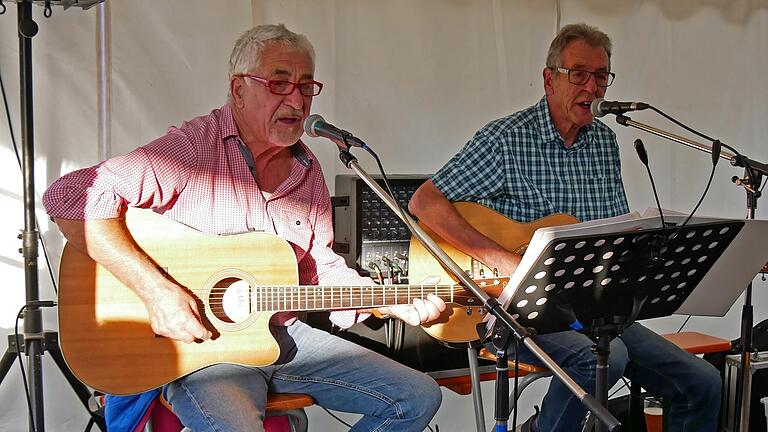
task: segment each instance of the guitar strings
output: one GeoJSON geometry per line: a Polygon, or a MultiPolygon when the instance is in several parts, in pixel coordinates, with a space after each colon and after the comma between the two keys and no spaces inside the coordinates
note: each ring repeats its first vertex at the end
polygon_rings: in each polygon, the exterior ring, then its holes
{"type": "MultiPolygon", "coordinates": [[[[345,286],[338,286],[338,292],[329,293],[318,299],[316,295],[330,289],[326,287],[309,285],[310,286],[258,286],[250,287],[249,298],[249,305],[259,311],[275,311],[296,309],[303,310],[338,308],[370,307],[378,304],[397,305],[411,303],[406,300],[431,293],[440,297],[448,297],[456,301],[477,298],[461,285],[429,285],[405,287],[392,285],[382,286],[371,286],[377,293],[359,291],[367,287],[352,286],[356,292],[350,293],[345,286]],[[385,300],[390,298],[394,299],[394,303],[385,300]],[[404,299],[403,303],[398,303],[397,299],[404,299]],[[378,292],[382,287],[386,292],[378,292]]],[[[212,308],[224,308],[224,298],[227,288],[214,288],[208,297],[208,305],[212,308]]]]}

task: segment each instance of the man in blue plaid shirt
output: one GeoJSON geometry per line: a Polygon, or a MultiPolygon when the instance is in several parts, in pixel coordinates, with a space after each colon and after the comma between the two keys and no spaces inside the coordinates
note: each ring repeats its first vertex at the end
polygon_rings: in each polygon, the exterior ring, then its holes
{"type": "MultiPolygon", "coordinates": [[[[615,135],[605,124],[593,118],[589,105],[595,98],[603,98],[615,75],[610,70],[611,41],[605,33],[584,23],[564,26],[551,44],[543,73],[545,96],[535,105],[506,117],[491,122],[475,134],[465,147],[415,193],[409,205],[410,210],[447,242],[503,274],[512,275],[521,258],[475,230],[450,204],[455,201],[469,201],[482,204],[516,221],[527,222],[555,213],[569,213],[582,221],[616,216],[629,212],[622,180],[618,146],[615,135]]],[[[708,363],[686,352],[638,323],[633,323],[610,345],[609,386],[613,386],[624,375],[669,403],[668,424],[670,431],[716,431],[720,402],[721,380],[717,370],[708,363]]],[[[567,331],[536,336],[534,340],[583,388],[593,394],[595,389],[595,357],[591,350],[593,342],[581,333],[567,331]]],[[[542,411],[522,424],[522,431],[578,431],[586,409],[558,379],[553,379],[542,403],[542,411]]],[[[541,362],[526,349],[520,351],[520,361],[536,364],[541,362]]]]}

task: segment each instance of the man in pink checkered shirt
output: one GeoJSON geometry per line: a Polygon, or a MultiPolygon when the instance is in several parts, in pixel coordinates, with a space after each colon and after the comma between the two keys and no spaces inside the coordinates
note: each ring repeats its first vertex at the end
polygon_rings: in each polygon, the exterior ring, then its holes
{"type": "MultiPolygon", "coordinates": [[[[237,41],[230,59],[230,89],[226,105],[168,130],[167,134],[129,153],[61,177],[46,192],[42,201],[69,242],[89,255],[137,293],[146,306],[154,333],[189,343],[208,340],[213,333],[202,324],[196,301],[186,290],[164,276],[130,240],[119,215],[125,206],[147,208],[208,234],[219,235],[253,231],[272,232],[289,242],[295,251],[301,284],[344,285],[372,284],[371,279],[361,277],[330,249],[333,237],[329,194],[317,159],[301,141],[302,124],[323,84],[314,81],[314,51],[308,39],[279,25],[263,25],[249,30],[237,41]]],[[[165,385],[165,394],[182,423],[196,432],[210,430],[243,431],[261,430],[267,392],[304,393],[313,396],[317,404],[331,409],[364,414],[351,430],[423,431],[439,406],[442,394],[434,381],[423,374],[302,323],[288,312],[273,316],[273,331],[282,349],[279,361],[267,367],[255,368],[226,364],[213,365],[165,385]]],[[[437,318],[446,304],[432,294],[407,305],[379,309],[415,326],[437,318]]],[[[369,316],[355,311],[335,311],[330,319],[345,328],[369,316]]]]}

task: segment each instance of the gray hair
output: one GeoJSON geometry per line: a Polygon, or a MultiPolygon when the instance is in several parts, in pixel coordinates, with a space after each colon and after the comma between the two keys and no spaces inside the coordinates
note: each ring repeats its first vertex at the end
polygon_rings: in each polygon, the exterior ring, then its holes
{"type": "Polygon", "coordinates": [[[562,52],[569,43],[576,40],[581,40],[593,47],[598,48],[603,48],[606,52],[608,56],[610,70],[610,62],[612,47],[612,43],[608,35],[595,27],[582,23],[565,25],[558,33],[551,43],[546,60],[546,67],[551,69],[562,67],[561,58],[562,52]]]}
{"type": "Polygon", "coordinates": [[[306,36],[292,32],[282,24],[276,25],[259,25],[245,32],[235,43],[229,62],[229,76],[246,73],[259,66],[264,49],[270,44],[277,43],[307,54],[314,65],[315,55],[314,48],[306,36]]]}

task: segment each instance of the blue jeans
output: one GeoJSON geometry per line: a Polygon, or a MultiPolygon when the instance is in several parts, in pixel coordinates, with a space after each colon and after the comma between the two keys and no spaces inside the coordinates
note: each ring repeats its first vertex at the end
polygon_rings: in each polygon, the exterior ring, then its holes
{"type": "MultiPolygon", "coordinates": [[[[670,408],[667,414],[669,432],[716,432],[720,404],[722,383],[718,371],[707,362],[685,351],[638,323],[633,323],[617,338],[612,341],[610,347],[608,385],[612,386],[624,375],[654,395],[664,398],[670,408]]],[[[572,331],[534,336],[534,341],[546,352],[586,391],[594,395],[595,389],[595,357],[591,350],[593,343],[586,335],[572,331]]],[[[540,414],[535,425],[535,431],[559,432],[564,431],[578,431],[586,410],[580,402],[557,378],[553,378],[543,401],[540,414]]],[[[519,354],[519,361],[538,365],[542,364],[526,347],[519,354]]]]}
{"type": "Polygon", "coordinates": [[[438,385],[428,376],[359,346],[297,321],[289,327],[273,327],[272,331],[281,347],[281,356],[274,365],[258,368],[227,364],[213,365],[168,384],[165,389],[167,399],[184,425],[196,432],[213,431],[263,431],[262,423],[267,392],[288,393],[303,393],[311,395],[318,405],[334,410],[363,414],[362,418],[353,426],[352,431],[423,431],[439,407],[442,395],[438,385]]]}

